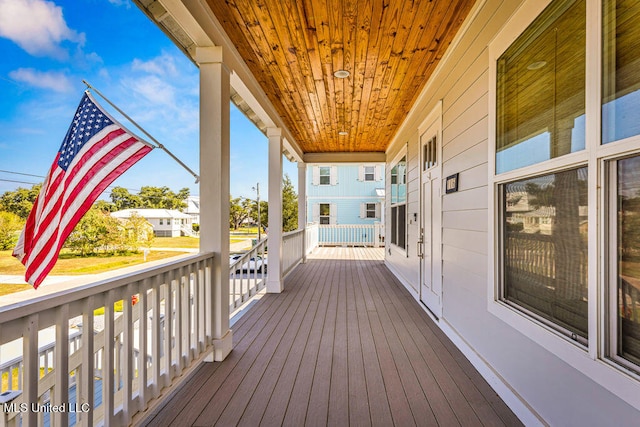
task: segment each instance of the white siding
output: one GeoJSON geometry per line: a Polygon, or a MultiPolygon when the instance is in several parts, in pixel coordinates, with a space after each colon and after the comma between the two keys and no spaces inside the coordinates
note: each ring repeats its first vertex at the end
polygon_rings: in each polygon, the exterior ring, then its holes
{"type": "MultiPolygon", "coordinates": [[[[519,1],[485,0],[475,20],[442,64],[440,70],[418,98],[410,114],[387,151],[387,183],[386,218],[390,218],[390,171],[399,153],[406,149],[408,162],[407,254],[393,249],[386,251],[386,263],[415,297],[419,298],[420,264],[415,250],[420,225],[413,221],[413,212],[420,212],[419,173],[419,127],[440,99],[443,106],[443,152],[442,179],[459,172],[459,191],[442,197],[442,214],[443,328],[470,347],[468,354],[487,364],[483,372],[506,381],[516,395],[510,395],[517,408],[524,408],[515,396],[520,396],[530,408],[551,425],[617,425],[638,423],[640,412],[610,391],[537,343],[535,337],[527,336],[511,325],[504,322],[488,311],[490,285],[488,281],[488,251],[490,247],[488,208],[488,184],[489,126],[489,65],[488,44],[520,5],[519,1]]],[[[565,351],[570,353],[581,352],[573,344],[566,342],[565,351]]],[[[601,375],[623,375],[604,369],[601,375]]]]}

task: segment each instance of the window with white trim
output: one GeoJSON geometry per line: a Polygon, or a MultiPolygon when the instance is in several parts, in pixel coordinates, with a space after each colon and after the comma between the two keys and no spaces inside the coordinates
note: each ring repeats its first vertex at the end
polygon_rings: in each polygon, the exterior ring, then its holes
{"type": "MultiPolygon", "coordinates": [[[[588,350],[593,357],[605,360],[640,378],[640,49],[640,3],[623,0],[602,0],[587,4],[586,0],[553,1],[519,36],[515,26],[506,26],[490,47],[495,80],[495,141],[493,187],[490,209],[496,209],[494,228],[496,260],[494,274],[497,292],[490,310],[507,320],[514,320],[524,331],[535,323],[551,329],[588,350]],[[515,310],[534,322],[522,322],[523,316],[507,315],[515,310]],[[603,311],[604,323],[590,317],[603,311]],[[590,36],[592,31],[601,34],[601,40],[590,36]],[[586,24],[599,20],[600,27],[586,24]]],[[[541,342],[554,335],[539,335],[541,342]]],[[[546,348],[557,349],[555,341],[546,348]]]]}
{"type": "Polygon", "coordinates": [[[319,180],[320,178],[319,184],[322,185],[331,185],[331,168],[329,167],[320,167],[319,170],[319,180]]]}
{"type": "Polygon", "coordinates": [[[405,155],[392,167],[391,172],[391,236],[390,243],[400,248],[406,249],[406,209],[407,181],[406,170],[407,164],[405,155]]]}
{"type": "Polygon", "coordinates": [[[331,205],[328,203],[320,203],[319,206],[319,224],[323,225],[327,225],[331,224],[331,205]]]}
{"type": "Polygon", "coordinates": [[[375,181],[375,166],[365,166],[364,169],[364,181],[375,181]]]}
{"type": "MultiPolygon", "coordinates": [[[[550,174],[544,166],[532,168],[521,175],[512,172],[507,180],[497,182],[499,202],[500,280],[500,299],[514,307],[577,341],[586,343],[588,338],[587,221],[587,166],[570,167],[562,166],[550,174]]],[[[529,166],[544,165],[546,161],[585,149],[585,119],[586,9],[584,0],[554,1],[506,50],[497,60],[496,93],[496,144],[495,171],[497,175],[529,166]]]]}

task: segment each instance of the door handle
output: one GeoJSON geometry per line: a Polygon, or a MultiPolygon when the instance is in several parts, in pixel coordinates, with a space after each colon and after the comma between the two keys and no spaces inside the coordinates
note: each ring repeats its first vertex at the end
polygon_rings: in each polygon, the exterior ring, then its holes
{"type": "Polygon", "coordinates": [[[423,240],[422,238],[417,241],[417,255],[419,258],[423,258],[424,257],[423,248],[423,240]]]}

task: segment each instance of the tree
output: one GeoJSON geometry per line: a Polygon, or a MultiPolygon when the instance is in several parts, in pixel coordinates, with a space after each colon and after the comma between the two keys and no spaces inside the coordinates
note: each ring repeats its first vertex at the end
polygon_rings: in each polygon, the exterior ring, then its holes
{"type": "Polygon", "coordinates": [[[166,186],[160,187],[145,186],[142,187],[138,196],[142,203],[141,207],[161,209],[174,209],[182,211],[187,205],[185,200],[189,195],[189,188],[183,188],[177,193],[175,193],[166,186]]]}
{"type": "Polygon", "coordinates": [[[139,196],[130,193],[126,188],[120,187],[114,187],[111,192],[111,199],[116,211],[127,209],[138,208],[142,207],[142,202],[139,196]]]}
{"type": "Polygon", "coordinates": [[[67,239],[64,246],[74,251],[79,252],[81,256],[85,256],[94,254],[100,250],[108,251],[110,247],[115,246],[119,240],[118,220],[112,217],[107,213],[101,211],[95,208],[91,208],[81,219],[67,239]]]}
{"type": "Polygon", "coordinates": [[[117,248],[118,252],[139,252],[140,247],[150,247],[152,241],[154,236],[153,231],[153,226],[143,217],[133,212],[130,218],[120,221],[119,228],[119,237],[117,248]]]}
{"type": "MultiPolygon", "coordinates": [[[[298,227],[298,200],[289,176],[286,173],[283,178],[282,197],[282,230],[285,232],[296,230],[298,227]]],[[[268,202],[264,201],[261,201],[261,222],[264,227],[268,224],[268,202]]],[[[257,223],[257,209],[255,203],[253,203],[253,209],[251,213],[251,218],[257,223]]]]}
{"type": "Polygon", "coordinates": [[[252,200],[240,197],[235,198],[231,197],[230,200],[230,226],[235,230],[237,230],[243,221],[250,217],[252,210],[252,200]]]}
{"type": "Polygon", "coordinates": [[[42,184],[35,184],[29,189],[21,187],[18,188],[14,191],[6,191],[0,198],[0,211],[10,212],[16,215],[22,219],[26,220],[40,191],[42,184]]]}
{"type": "Polygon", "coordinates": [[[0,211],[0,250],[7,250],[13,248],[16,243],[18,238],[18,234],[24,225],[24,221],[14,213],[0,211]]]}
{"type": "Polygon", "coordinates": [[[298,199],[288,174],[285,174],[283,179],[282,202],[282,209],[283,231],[287,232],[295,230],[298,228],[298,199]]]}

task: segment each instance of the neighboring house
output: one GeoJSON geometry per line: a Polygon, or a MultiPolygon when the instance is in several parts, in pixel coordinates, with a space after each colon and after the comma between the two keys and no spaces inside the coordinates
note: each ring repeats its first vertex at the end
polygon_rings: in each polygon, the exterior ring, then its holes
{"type": "Polygon", "coordinates": [[[176,210],[160,209],[127,209],[114,212],[111,215],[116,218],[128,218],[134,213],[144,217],[153,227],[155,237],[178,237],[182,235],[192,236],[194,234],[192,228],[192,217],[189,215],[176,210]]]}
{"type": "Polygon", "coordinates": [[[338,165],[310,164],[307,169],[307,212],[308,222],[317,223],[321,225],[343,225],[383,223],[384,208],[384,164],[342,164],[338,165]]]}
{"type": "Polygon", "coordinates": [[[188,196],[186,200],[187,206],[184,211],[184,213],[191,216],[192,220],[192,224],[200,224],[200,196],[188,196]]]}

